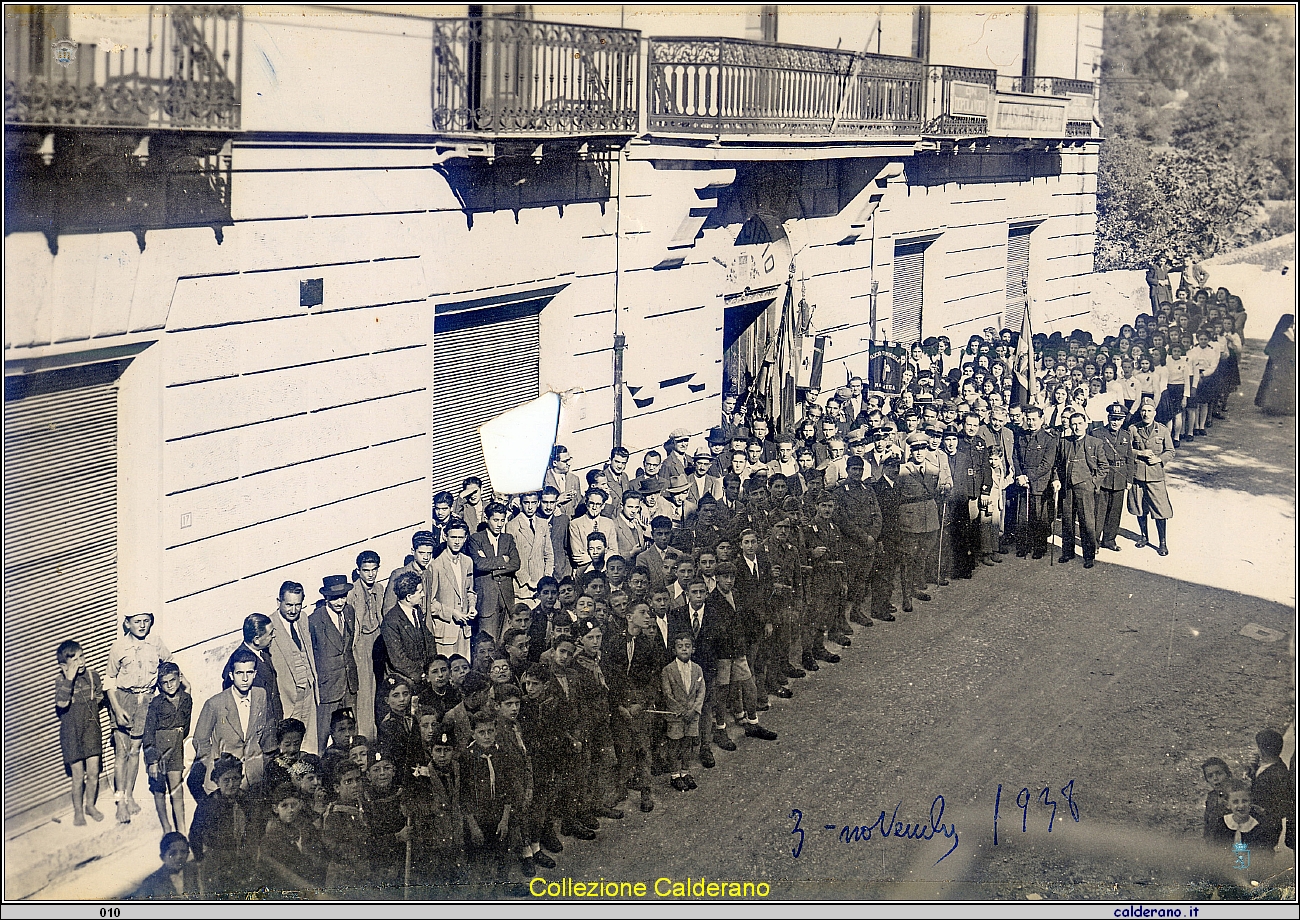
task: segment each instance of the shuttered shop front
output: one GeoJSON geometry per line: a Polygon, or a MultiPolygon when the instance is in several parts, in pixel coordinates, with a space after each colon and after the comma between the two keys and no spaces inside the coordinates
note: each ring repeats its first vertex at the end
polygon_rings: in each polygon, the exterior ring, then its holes
{"type": "Polygon", "coordinates": [[[895,243],[894,260],[892,339],[908,344],[921,340],[923,298],[924,260],[925,251],[929,243],[900,243],[895,243]]]}
{"type": "Polygon", "coordinates": [[[1027,301],[1027,285],[1030,261],[1030,238],[1034,227],[1011,227],[1008,234],[1007,253],[1007,286],[1006,290],[1007,306],[1003,327],[1019,331],[1027,301]]]}
{"type": "MultiPolygon", "coordinates": [[[[103,364],[6,379],[4,430],[4,666],[5,670],[4,767],[6,819],[67,794],[54,701],[57,645],[67,638],[82,644],[87,666],[104,675],[110,645],[118,633],[117,598],[117,383],[123,365],[103,364]]],[[[101,712],[107,770],[111,768],[107,710],[101,712]]]]}
{"type": "Polygon", "coordinates": [[[435,491],[446,489],[457,495],[464,478],[474,475],[484,479],[486,497],[492,493],[477,428],[488,420],[539,395],[540,365],[540,311],[547,301],[529,301],[491,309],[439,312],[435,320],[435,344],[433,410],[432,484],[435,491]]]}

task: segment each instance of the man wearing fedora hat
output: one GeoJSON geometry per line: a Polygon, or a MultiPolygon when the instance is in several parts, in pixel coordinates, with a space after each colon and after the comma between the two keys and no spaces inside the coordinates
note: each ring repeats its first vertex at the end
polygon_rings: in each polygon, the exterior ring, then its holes
{"type": "Polygon", "coordinates": [[[346,575],[331,575],[324,578],[320,593],[322,597],[307,619],[317,678],[317,695],[316,718],[318,750],[325,750],[329,737],[331,717],[334,710],[357,705],[358,669],[352,653],[355,634],[355,613],[346,600],[353,586],[346,575]]]}
{"type": "Polygon", "coordinates": [[[678,527],[697,510],[697,503],[688,500],[690,484],[685,474],[678,474],[669,478],[663,490],[656,499],[650,514],[651,518],[661,515],[670,519],[678,527]]]}

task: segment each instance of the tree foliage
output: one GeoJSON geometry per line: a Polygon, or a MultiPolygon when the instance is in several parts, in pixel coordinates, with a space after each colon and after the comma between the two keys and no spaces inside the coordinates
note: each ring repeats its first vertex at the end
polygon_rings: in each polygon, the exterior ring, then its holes
{"type": "Polygon", "coordinates": [[[1195,9],[1182,8],[1107,7],[1102,82],[1103,118],[1108,125],[1098,173],[1098,268],[1144,267],[1158,251],[1178,256],[1197,250],[1206,256],[1268,236],[1270,227],[1261,205],[1267,198],[1295,198],[1295,30],[1291,10],[1278,7],[1195,9]]]}

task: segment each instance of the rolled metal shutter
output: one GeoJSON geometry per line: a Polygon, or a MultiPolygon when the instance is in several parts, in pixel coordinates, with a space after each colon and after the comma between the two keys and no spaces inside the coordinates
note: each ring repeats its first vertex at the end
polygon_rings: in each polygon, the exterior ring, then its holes
{"type": "Polygon", "coordinates": [[[921,340],[923,297],[924,253],[929,243],[896,243],[894,254],[893,307],[892,322],[892,339],[909,345],[921,340]]]}
{"type": "Polygon", "coordinates": [[[1027,283],[1029,271],[1030,239],[1034,227],[1011,227],[1008,232],[1007,257],[1006,311],[1003,327],[1018,331],[1027,305],[1027,283]]]}
{"type": "MultiPolygon", "coordinates": [[[[4,671],[5,819],[67,794],[54,701],[57,644],[69,638],[82,644],[87,665],[104,676],[110,645],[118,633],[117,598],[117,365],[100,365],[74,374],[64,370],[6,382],[4,429],[4,671]]],[[[106,772],[112,769],[107,709],[101,711],[106,772]]]]}
{"type": "Polygon", "coordinates": [[[432,481],[434,492],[445,489],[457,494],[463,479],[474,474],[484,480],[485,496],[492,493],[477,428],[492,417],[539,396],[540,372],[540,308],[545,305],[536,301],[488,310],[477,310],[437,315],[435,322],[435,357],[432,432],[432,481]]]}

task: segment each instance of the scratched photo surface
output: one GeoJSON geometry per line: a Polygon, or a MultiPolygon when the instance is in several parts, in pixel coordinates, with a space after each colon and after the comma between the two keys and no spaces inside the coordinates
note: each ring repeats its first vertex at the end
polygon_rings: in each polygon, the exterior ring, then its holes
{"type": "MultiPolygon", "coordinates": [[[[1286,790],[1261,801],[1259,731],[1282,733],[1281,763],[1294,770],[1295,674],[1294,9],[1062,6],[686,5],[354,6],[6,6],[5,19],[4,893],[9,906],[39,911],[43,902],[212,895],[228,877],[242,899],[617,901],[662,907],[696,901],[1167,901],[1192,918],[1209,899],[1295,901],[1294,849],[1249,829],[1273,827],[1286,790]],[[726,703],[726,738],[707,707],[684,769],[652,770],[672,702],[628,688],[644,649],[655,691],[670,684],[670,650],[607,640],[597,669],[565,671],[613,717],[550,682],[552,732],[534,753],[528,815],[466,823],[473,802],[523,792],[525,771],[468,751],[455,810],[364,787],[361,807],[328,805],[326,840],[252,804],[228,858],[227,870],[158,868],[163,824],[189,831],[205,769],[223,749],[244,757],[246,771],[292,780],[293,746],[279,747],[265,685],[305,728],[301,751],[324,752],[334,709],[382,697],[356,724],[410,787],[431,775],[418,725],[389,714],[385,678],[505,631],[512,604],[589,562],[583,489],[620,443],[630,454],[619,491],[646,490],[658,514],[688,515],[715,483],[690,476],[694,454],[721,442],[728,396],[784,434],[853,379],[896,402],[911,342],[950,339],[949,370],[972,335],[1087,332],[1099,344],[1200,272],[1246,311],[1234,378],[1164,464],[1171,516],[1148,529],[1129,495],[1107,547],[1069,551],[1058,516],[1045,553],[1016,551],[1027,504],[927,502],[936,523],[905,533],[896,507],[877,545],[835,538],[841,560],[799,575],[831,633],[794,642],[774,573],[746,661],[791,674],[726,703]],[[123,659],[124,619],[144,611],[194,701],[186,744],[169,756],[144,718],[153,672],[123,659]],[[270,670],[258,669],[247,724],[222,680],[255,612],[271,618],[270,670]],[[513,498],[544,483],[557,485],[559,530],[545,547],[513,498]],[[473,534],[457,564],[433,504],[444,489],[473,534]],[[412,627],[394,591],[401,571],[418,575],[429,625],[412,627]],[[960,534],[973,571],[928,578],[960,534]],[[55,650],[71,638],[100,684],[67,673],[55,650]],[[978,517],[1006,513],[1007,542],[981,548],[978,517]],[[512,503],[504,535],[478,531],[494,500],[512,503]],[[97,749],[99,797],[68,788],[97,749]],[[482,830],[507,840],[498,857],[467,858],[482,830]],[[450,858],[440,864],[423,849],[445,824],[450,858]],[[379,555],[375,594],[361,582],[363,550],[379,555]],[[624,729],[635,703],[651,752],[624,729]],[[948,525],[951,510],[977,517],[965,531],[948,525]]],[[[664,576],[651,534],[602,517],[612,556],[630,540],[664,576]]],[[[762,504],[727,513],[760,531],[762,566],[781,555],[762,504]]],[[[676,529],[669,541],[696,551],[719,537],[676,529]]],[[[441,720],[432,736],[471,730],[463,709],[441,720]]],[[[735,469],[783,462],[775,442],[735,469]]],[[[721,654],[694,655],[713,689],[721,654]]],[[[821,441],[815,463],[849,476],[821,441]]]]}

